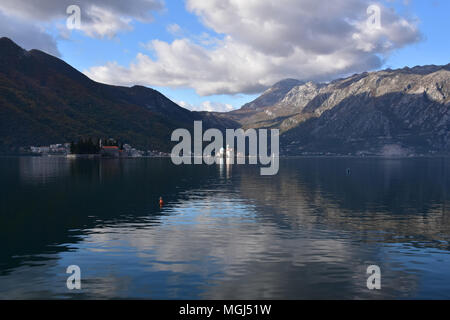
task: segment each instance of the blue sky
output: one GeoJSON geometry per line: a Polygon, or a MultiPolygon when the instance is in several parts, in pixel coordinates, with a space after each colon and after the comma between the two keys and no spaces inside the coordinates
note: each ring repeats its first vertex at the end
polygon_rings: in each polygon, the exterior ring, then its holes
{"type": "Polygon", "coordinates": [[[409,6],[393,6],[399,11],[411,16],[416,16],[419,20],[419,26],[420,30],[423,35],[423,40],[417,43],[404,48],[392,53],[386,63],[385,67],[397,68],[401,68],[405,66],[413,67],[417,65],[424,65],[429,64],[444,65],[450,63],[450,44],[448,32],[450,29],[450,20],[447,15],[450,11],[450,1],[440,0],[441,1],[429,0],[410,1],[409,6]]]}
{"type": "MultiPolygon", "coordinates": [[[[122,2],[90,1],[72,1],[81,7],[81,20],[84,30],[64,30],[67,15],[64,11],[67,1],[43,0],[40,7],[29,9],[29,3],[21,9],[22,0],[6,0],[0,7],[0,12],[18,24],[25,20],[50,36],[61,58],[79,70],[99,81],[122,85],[142,84],[153,87],[183,106],[198,110],[205,109],[223,111],[239,107],[252,100],[262,91],[275,82],[287,77],[293,77],[303,80],[325,81],[356,72],[429,64],[447,64],[450,45],[448,39],[450,2],[442,0],[395,0],[376,2],[361,0],[336,0],[331,7],[328,1],[295,0],[279,0],[280,4],[293,10],[278,9],[275,5],[278,1],[266,0],[245,3],[234,0],[219,1],[183,0],[164,1],[162,10],[155,3],[160,0],[138,0],[125,9],[122,2]],[[382,30],[375,32],[366,29],[366,7],[371,4],[381,7],[381,20],[382,30]],[[41,9],[48,4],[48,8],[60,4],[60,10],[41,9]],[[149,16],[141,17],[139,11],[150,11],[149,16]],[[323,3],[323,9],[316,4],[323,3]]],[[[19,44],[27,48],[36,37],[19,35],[19,44]]],[[[0,23],[0,32],[7,36],[10,31],[0,23]]],[[[41,50],[51,51],[43,42],[41,50]]]]}

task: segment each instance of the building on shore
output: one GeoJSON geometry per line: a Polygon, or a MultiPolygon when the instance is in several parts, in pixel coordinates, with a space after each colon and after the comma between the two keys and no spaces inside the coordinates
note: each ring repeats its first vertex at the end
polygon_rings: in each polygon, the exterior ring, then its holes
{"type": "Polygon", "coordinates": [[[121,156],[121,151],[119,147],[117,146],[102,146],[101,151],[101,155],[105,157],[110,157],[117,158],[121,156]]]}

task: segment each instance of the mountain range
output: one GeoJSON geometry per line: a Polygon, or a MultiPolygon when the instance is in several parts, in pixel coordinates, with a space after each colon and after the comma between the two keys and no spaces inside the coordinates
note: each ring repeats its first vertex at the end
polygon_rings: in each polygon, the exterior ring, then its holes
{"type": "Polygon", "coordinates": [[[226,114],[218,115],[235,121],[245,128],[278,128],[281,132],[281,153],[289,155],[320,154],[394,155],[427,154],[450,154],[450,64],[443,66],[421,66],[396,70],[386,70],[359,74],[327,83],[318,83],[310,82],[297,84],[293,81],[281,82],[265,92],[262,96],[240,109],[226,114]]]}
{"type": "Polygon", "coordinates": [[[277,128],[281,130],[281,153],[287,155],[323,154],[392,155],[427,154],[450,154],[450,65],[440,66],[427,66],[363,73],[326,83],[304,82],[293,79],[287,79],[277,83],[252,102],[244,105],[241,109],[226,113],[192,112],[179,106],[157,91],[146,87],[136,86],[130,88],[97,83],[59,59],[38,50],[25,51],[8,38],[0,38],[0,152],[11,152],[21,146],[40,145],[73,141],[83,137],[113,137],[138,148],[165,151],[171,150],[170,135],[175,128],[192,129],[194,120],[202,120],[205,128],[277,128]]]}
{"type": "Polygon", "coordinates": [[[8,38],[0,38],[0,151],[11,152],[21,146],[42,145],[74,141],[84,137],[110,138],[111,137],[145,150],[171,151],[170,136],[172,131],[178,128],[192,129],[194,120],[202,120],[205,127],[223,128],[237,126],[232,121],[216,117],[210,114],[190,111],[179,106],[157,91],[146,87],[136,86],[130,88],[97,83],[61,60],[38,50],[24,50],[8,38]]]}

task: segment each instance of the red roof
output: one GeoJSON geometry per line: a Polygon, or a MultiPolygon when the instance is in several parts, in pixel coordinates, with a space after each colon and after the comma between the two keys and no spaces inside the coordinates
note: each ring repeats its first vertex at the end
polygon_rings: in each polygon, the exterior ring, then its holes
{"type": "Polygon", "coordinates": [[[119,149],[119,147],[115,146],[104,146],[101,148],[106,149],[119,149]]]}

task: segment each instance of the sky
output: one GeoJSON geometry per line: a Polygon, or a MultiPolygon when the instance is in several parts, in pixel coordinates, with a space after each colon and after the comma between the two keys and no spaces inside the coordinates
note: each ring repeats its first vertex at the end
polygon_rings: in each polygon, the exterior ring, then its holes
{"type": "Polygon", "coordinates": [[[124,86],[143,85],[158,90],[180,105],[192,110],[227,111],[239,108],[256,97],[275,83],[286,78],[294,78],[306,81],[327,81],[360,72],[420,65],[449,63],[450,43],[448,33],[450,29],[450,0],[385,0],[381,1],[355,0],[137,0],[130,1],[116,0],[0,0],[0,36],[7,36],[26,49],[39,49],[59,57],[94,80],[105,83],[124,86]]]}

